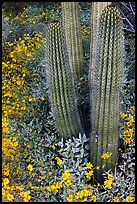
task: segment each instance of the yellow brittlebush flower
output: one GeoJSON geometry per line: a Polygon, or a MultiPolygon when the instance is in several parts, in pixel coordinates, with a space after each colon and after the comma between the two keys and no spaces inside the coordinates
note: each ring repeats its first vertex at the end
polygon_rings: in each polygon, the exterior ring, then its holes
{"type": "Polygon", "coordinates": [[[91,197],[92,201],[96,202],[97,198],[95,195],[92,195],[91,197]]]}
{"type": "Polygon", "coordinates": [[[119,202],[119,198],[118,197],[114,197],[114,202],[119,202]]]}
{"type": "Polygon", "coordinates": [[[72,202],[73,200],[73,195],[70,194],[67,199],[68,202],[72,202]]]}
{"type": "Polygon", "coordinates": [[[105,160],[109,159],[112,154],[111,152],[107,152],[103,154],[102,153],[101,158],[105,160]]]}
{"type": "Polygon", "coordinates": [[[135,112],[135,106],[130,106],[130,110],[134,110],[135,112]]]}
{"type": "Polygon", "coordinates": [[[7,178],[3,179],[3,184],[5,187],[8,183],[9,185],[9,180],[10,179],[7,178]]]}
{"type": "Polygon", "coordinates": [[[113,179],[109,179],[105,181],[104,180],[104,184],[105,188],[111,189],[113,181],[111,180],[113,179]]]}
{"type": "Polygon", "coordinates": [[[66,186],[70,186],[72,184],[70,179],[68,180],[67,180],[64,182],[66,186]]]}
{"type": "Polygon", "coordinates": [[[134,122],[134,117],[133,116],[129,116],[127,119],[132,122],[134,122]]]}
{"type": "Polygon", "coordinates": [[[65,170],[65,171],[62,176],[63,180],[67,180],[69,178],[70,174],[69,170],[65,170]]]}
{"type": "Polygon", "coordinates": [[[62,160],[58,157],[56,157],[55,160],[56,160],[58,165],[61,165],[62,164],[62,160]]]}
{"type": "Polygon", "coordinates": [[[131,195],[126,198],[126,202],[134,202],[135,198],[131,195]]]}
{"type": "Polygon", "coordinates": [[[13,195],[9,193],[7,196],[7,200],[9,201],[13,201],[14,197],[13,195]]]}
{"type": "Polygon", "coordinates": [[[87,169],[91,169],[93,166],[89,161],[86,165],[86,167],[87,169]]]}
{"type": "Polygon", "coordinates": [[[30,163],[27,167],[29,171],[32,171],[33,169],[33,167],[30,163]]]}
{"type": "Polygon", "coordinates": [[[88,173],[86,170],[86,177],[89,178],[93,175],[93,170],[90,170],[88,173]]]}
{"type": "Polygon", "coordinates": [[[125,138],[124,141],[126,144],[130,144],[131,140],[130,138],[125,138]]]}

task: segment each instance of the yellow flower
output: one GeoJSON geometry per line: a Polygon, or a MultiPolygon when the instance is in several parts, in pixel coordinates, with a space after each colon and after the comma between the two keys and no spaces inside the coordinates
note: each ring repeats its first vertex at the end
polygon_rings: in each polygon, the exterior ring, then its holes
{"type": "Polygon", "coordinates": [[[68,202],[72,202],[73,198],[73,195],[69,195],[67,199],[68,202]]]}
{"type": "Polygon", "coordinates": [[[128,135],[129,133],[128,129],[127,131],[126,129],[124,132],[124,135],[128,135]]]}
{"type": "Polygon", "coordinates": [[[125,138],[124,141],[126,144],[130,144],[131,140],[130,138],[125,138]]]}
{"type": "Polygon", "coordinates": [[[93,166],[89,161],[86,165],[86,167],[87,169],[91,169],[93,166]]]}
{"type": "Polygon", "coordinates": [[[83,193],[80,191],[79,190],[76,194],[75,198],[78,199],[80,198],[81,200],[83,196],[83,193]]]}
{"type": "Polygon", "coordinates": [[[41,100],[45,100],[45,98],[43,97],[41,97],[41,100]]]}
{"type": "Polygon", "coordinates": [[[15,142],[14,145],[15,147],[18,146],[18,142],[15,142]]]}
{"type": "Polygon", "coordinates": [[[104,184],[105,188],[111,189],[111,186],[113,182],[112,183],[112,179],[110,179],[105,181],[104,180],[104,184]]]}
{"type": "Polygon", "coordinates": [[[121,111],[119,115],[121,116],[122,120],[123,119],[128,115],[123,113],[121,111]]]}
{"type": "Polygon", "coordinates": [[[113,181],[113,175],[112,174],[108,174],[108,179],[112,179],[113,181]]]}
{"type": "Polygon", "coordinates": [[[114,202],[119,202],[119,198],[118,197],[114,197],[114,202]]]}
{"type": "Polygon", "coordinates": [[[87,198],[83,198],[85,199],[81,200],[81,202],[86,202],[87,200],[87,198]]]}
{"type": "Polygon", "coordinates": [[[30,202],[29,201],[31,198],[30,194],[29,196],[28,194],[25,198],[24,196],[24,201],[26,202],[30,202]]]}
{"type": "Polygon", "coordinates": [[[126,198],[126,202],[133,202],[134,201],[134,197],[131,195],[126,198]]]}
{"type": "Polygon", "coordinates": [[[30,163],[27,167],[29,171],[32,171],[33,169],[33,167],[30,163]]]}
{"type": "Polygon", "coordinates": [[[57,164],[60,165],[62,164],[62,160],[58,157],[56,157],[55,160],[57,160],[57,164]]]}
{"type": "Polygon", "coordinates": [[[109,157],[113,154],[111,152],[107,152],[103,154],[102,153],[101,158],[104,158],[102,159],[107,160],[109,158],[111,158],[109,157]]]}
{"type": "Polygon", "coordinates": [[[6,176],[8,176],[10,171],[8,169],[6,172],[5,170],[3,174],[6,176]]]}
{"type": "Polygon", "coordinates": [[[56,188],[58,189],[62,188],[62,182],[58,181],[56,184],[56,188]]]}
{"type": "Polygon", "coordinates": [[[13,195],[9,193],[7,196],[7,200],[9,201],[13,201],[14,197],[13,195]]]}
{"type": "Polygon", "coordinates": [[[129,136],[133,136],[133,131],[134,133],[133,129],[129,129],[129,136]]]}
{"type": "Polygon", "coordinates": [[[67,180],[64,182],[66,186],[70,186],[72,184],[71,181],[72,180],[67,180]]]}
{"type": "Polygon", "coordinates": [[[134,110],[135,112],[135,106],[130,106],[130,110],[134,110]]]}
{"type": "Polygon", "coordinates": [[[88,189],[84,189],[80,192],[84,195],[82,196],[89,196],[90,195],[90,191],[88,189]]]}
{"type": "Polygon", "coordinates": [[[56,190],[56,186],[55,185],[51,185],[51,189],[52,191],[56,190]]]}
{"type": "Polygon", "coordinates": [[[67,180],[70,175],[70,174],[69,170],[65,170],[65,171],[62,176],[63,180],[67,180]]]}
{"type": "Polygon", "coordinates": [[[86,172],[86,177],[89,178],[93,175],[93,170],[88,171],[90,172],[86,172]]]}
{"type": "Polygon", "coordinates": [[[133,116],[129,116],[127,119],[132,122],[134,122],[134,117],[133,116]]]}
{"type": "Polygon", "coordinates": [[[92,201],[96,202],[97,199],[95,195],[92,195],[91,197],[92,201]]]}
{"type": "Polygon", "coordinates": [[[3,181],[4,186],[7,186],[5,185],[9,184],[9,179],[7,178],[6,177],[3,181]]]}
{"type": "Polygon", "coordinates": [[[14,58],[11,60],[16,63],[16,59],[14,58]]]}
{"type": "Polygon", "coordinates": [[[126,123],[128,127],[131,127],[132,126],[132,122],[130,121],[126,123]]]}

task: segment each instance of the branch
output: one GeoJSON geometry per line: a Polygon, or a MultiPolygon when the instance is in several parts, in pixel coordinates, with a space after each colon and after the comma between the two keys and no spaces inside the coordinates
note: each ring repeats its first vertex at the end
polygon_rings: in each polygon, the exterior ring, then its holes
{"type": "Polygon", "coordinates": [[[125,20],[127,21],[131,28],[132,32],[134,32],[135,34],[135,30],[133,25],[125,15],[122,11],[120,8],[120,10],[125,20]]]}
{"type": "Polygon", "coordinates": [[[129,2],[129,5],[133,14],[133,15],[135,19],[135,13],[132,7],[131,2],[129,2]]]}

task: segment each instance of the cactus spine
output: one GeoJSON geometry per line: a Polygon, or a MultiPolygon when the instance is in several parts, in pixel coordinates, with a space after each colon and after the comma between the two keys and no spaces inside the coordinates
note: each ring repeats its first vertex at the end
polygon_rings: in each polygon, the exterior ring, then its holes
{"type": "Polygon", "coordinates": [[[74,81],[75,85],[77,84],[77,80],[78,80],[83,76],[84,72],[84,57],[83,53],[82,40],[80,28],[79,9],[79,2],[61,2],[62,8],[62,19],[65,32],[65,35],[67,46],[69,57],[69,61],[72,65],[72,71],[74,74],[74,81]]]}
{"type": "Polygon", "coordinates": [[[80,124],[78,111],[75,102],[75,97],[74,84],[70,67],[68,60],[68,52],[67,54],[65,39],[63,29],[59,22],[53,22],[48,28],[48,36],[49,42],[47,47],[48,51],[48,69],[47,78],[49,86],[49,96],[52,108],[54,112],[57,127],[62,136],[67,137],[65,138],[75,136],[81,132],[82,132],[81,128],[81,124],[80,124]]]}
{"type": "MultiPolygon", "coordinates": [[[[105,170],[109,170],[110,169],[114,170],[117,159],[118,132],[119,111],[120,105],[120,88],[122,81],[123,59],[123,44],[122,24],[118,10],[115,7],[109,6],[103,10],[99,23],[99,29],[97,35],[97,44],[96,46],[97,50],[96,59],[94,59],[90,65],[91,81],[91,122],[92,126],[91,137],[91,151],[90,155],[91,161],[94,166],[102,166],[104,163],[103,159],[101,157],[102,153],[111,152],[112,154],[111,158],[105,162],[105,170]]],[[[97,180],[101,182],[102,176],[102,172],[97,170],[95,175],[97,180]]]]}

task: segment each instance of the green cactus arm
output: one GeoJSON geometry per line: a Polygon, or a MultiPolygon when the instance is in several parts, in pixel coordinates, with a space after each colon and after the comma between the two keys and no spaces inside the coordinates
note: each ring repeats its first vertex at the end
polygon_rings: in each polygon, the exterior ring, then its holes
{"type": "Polygon", "coordinates": [[[52,108],[54,109],[55,118],[59,118],[58,119],[57,121],[56,119],[57,125],[59,128],[60,132],[62,132],[66,135],[68,134],[67,129],[65,127],[66,125],[64,121],[65,121],[64,116],[62,109],[60,96],[60,88],[59,90],[58,85],[59,81],[57,73],[58,69],[57,65],[56,52],[55,46],[56,44],[55,33],[55,29],[53,25],[52,24],[50,28],[49,29],[50,33],[51,31],[50,38],[50,44],[49,42],[50,48],[50,56],[52,60],[51,62],[52,68],[49,69],[49,74],[51,78],[51,81],[48,82],[51,83],[50,93],[51,95],[50,100],[52,104],[52,108]]]}
{"type": "MultiPolygon", "coordinates": [[[[72,113],[76,113],[71,115],[69,114],[68,115],[68,117],[70,124],[73,122],[71,121],[78,121],[78,122],[73,124],[73,125],[70,125],[72,129],[72,131],[78,133],[78,128],[77,123],[80,124],[79,116],[77,108],[75,102],[75,97],[76,99],[75,95],[74,84],[72,78],[73,77],[69,74],[68,76],[68,70],[67,68],[64,72],[62,69],[62,76],[63,78],[62,85],[64,88],[64,96],[66,107],[66,109],[68,109],[68,114],[70,111],[70,109],[69,111],[70,108],[72,113]],[[76,117],[77,115],[77,119],[76,117]]],[[[60,52],[60,61],[62,65],[61,67],[63,68],[68,66],[67,56],[65,56],[65,53],[61,52],[62,49],[63,51],[62,43],[63,42],[59,41],[59,46],[61,49],[59,50],[60,52]],[[63,64],[64,63],[66,64],[63,64]]]]}
{"type": "MultiPolygon", "coordinates": [[[[91,160],[95,166],[99,166],[105,163],[103,161],[101,158],[101,154],[108,152],[113,152],[109,163],[107,160],[105,170],[112,169],[113,171],[117,160],[118,129],[119,114],[120,104],[120,88],[122,80],[123,60],[124,55],[123,42],[123,38],[121,21],[119,12],[115,7],[109,6],[104,9],[102,13],[99,26],[100,28],[98,32],[98,37],[96,61],[94,61],[94,68],[92,65],[90,68],[94,74],[94,79],[91,84],[92,89],[91,90],[92,116],[91,120],[92,120],[91,145],[91,160]],[[97,142],[95,135],[99,136],[97,142]]],[[[101,178],[101,172],[97,171],[97,179],[100,180],[101,178]]]]}
{"type": "Polygon", "coordinates": [[[54,113],[57,126],[58,130],[60,130],[61,135],[67,138],[68,137],[77,136],[82,130],[79,118],[79,116],[75,101],[74,83],[71,71],[68,60],[67,61],[68,56],[66,46],[64,34],[62,26],[58,23],[53,23],[49,26],[48,31],[49,38],[48,53],[48,68],[47,77],[49,85],[49,96],[52,108],[54,113]]]}
{"type": "Polygon", "coordinates": [[[65,32],[65,34],[67,46],[69,56],[69,60],[72,65],[72,67],[74,75],[74,83],[76,84],[80,77],[82,77],[84,73],[84,58],[83,53],[82,40],[80,28],[79,8],[79,2],[61,2],[62,8],[62,19],[65,32]]]}
{"type": "MultiPolygon", "coordinates": [[[[92,3],[91,12],[91,36],[90,53],[90,59],[89,64],[90,68],[92,65],[94,68],[94,64],[96,60],[97,46],[97,42],[98,38],[97,38],[99,30],[99,20],[103,10],[109,5],[111,5],[112,2],[94,2],[92,3]]],[[[94,72],[92,72],[92,69],[89,69],[89,73],[88,76],[89,80],[89,84],[91,84],[91,81],[94,81],[94,72]]]]}

